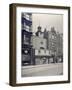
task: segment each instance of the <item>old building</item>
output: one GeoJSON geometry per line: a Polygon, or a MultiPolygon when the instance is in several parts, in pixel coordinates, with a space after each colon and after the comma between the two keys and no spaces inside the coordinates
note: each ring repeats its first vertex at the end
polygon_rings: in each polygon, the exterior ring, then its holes
{"type": "Polygon", "coordinates": [[[22,13],[21,17],[22,29],[23,30],[25,30],[29,32],[31,31],[32,33],[32,14],[30,13],[22,13]]]}
{"type": "MultiPolygon", "coordinates": [[[[51,56],[53,56],[53,60],[55,57],[55,61],[57,57],[58,59],[58,57],[63,55],[63,34],[59,33],[57,33],[54,27],[53,28],[52,26],[50,31],[47,31],[45,28],[44,33],[44,38],[47,39],[47,49],[48,49],[51,56]]],[[[53,62],[55,62],[54,60],[53,62]]],[[[56,60],[56,62],[57,62],[57,61],[56,60]]]]}
{"type": "Polygon", "coordinates": [[[61,33],[57,33],[57,56],[61,58],[62,60],[60,61],[63,61],[63,34],[61,33]]]}
{"type": "Polygon", "coordinates": [[[22,28],[21,26],[22,30],[22,36],[21,34],[22,38],[22,64],[23,66],[27,65],[31,65],[33,62],[31,55],[32,57],[32,47],[31,43],[32,29],[32,14],[30,13],[22,13],[21,18],[22,28]]]}
{"type": "Polygon", "coordinates": [[[44,33],[44,37],[47,41],[47,48],[49,51],[51,55],[55,55],[56,54],[57,44],[57,34],[54,28],[55,27],[51,27],[51,30],[49,31],[48,32],[45,28],[44,33]]]}
{"type": "Polygon", "coordinates": [[[41,64],[48,64],[48,58],[50,57],[49,50],[47,48],[47,40],[48,39],[44,38],[44,32],[41,31],[41,26],[37,26],[39,27],[37,28],[38,30],[37,29],[36,35],[35,35],[31,37],[31,39],[32,45],[34,50],[35,48],[35,64],[38,64],[36,65],[41,64]]]}

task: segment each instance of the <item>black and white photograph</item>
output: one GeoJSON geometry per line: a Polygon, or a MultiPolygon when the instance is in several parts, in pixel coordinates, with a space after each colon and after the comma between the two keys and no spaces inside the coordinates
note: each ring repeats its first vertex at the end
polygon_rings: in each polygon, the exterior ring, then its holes
{"type": "Polygon", "coordinates": [[[11,4],[10,7],[10,84],[13,86],[20,86],[25,85],[23,86],[30,85],[37,85],[50,84],[65,83],[69,83],[70,81],[70,7],[60,6],[39,5],[26,4],[11,4]]]}
{"type": "Polygon", "coordinates": [[[21,15],[21,34],[22,38],[21,43],[21,76],[24,77],[42,76],[50,76],[63,75],[63,15],[61,14],[53,14],[47,13],[49,14],[37,13],[26,13],[22,12],[21,15]]]}

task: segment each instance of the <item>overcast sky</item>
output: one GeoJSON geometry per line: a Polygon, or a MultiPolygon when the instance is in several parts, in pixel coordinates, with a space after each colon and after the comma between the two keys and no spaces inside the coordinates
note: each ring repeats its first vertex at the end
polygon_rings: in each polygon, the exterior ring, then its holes
{"type": "Polygon", "coordinates": [[[33,32],[36,32],[37,31],[37,27],[40,25],[42,28],[42,30],[43,32],[46,27],[49,32],[51,27],[55,27],[55,30],[58,32],[62,33],[63,31],[63,15],[49,14],[32,14],[32,22],[33,32]]]}

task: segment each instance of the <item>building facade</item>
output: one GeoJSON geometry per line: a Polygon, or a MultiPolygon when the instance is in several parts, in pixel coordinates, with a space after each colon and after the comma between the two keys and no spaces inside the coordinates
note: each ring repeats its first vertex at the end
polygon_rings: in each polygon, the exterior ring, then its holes
{"type": "Polygon", "coordinates": [[[31,43],[32,29],[32,14],[30,13],[22,13],[21,19],[22,27],[21,26],[22,30],[22,36],[21,34],[22,38],[22,46],[21,44],[22,48],[22,66],[30,65],[33,64],[32,55],[32,47],[31,43]]]}
{"type": "MultiPolygon", "coordinates": [[[[35,50],[35,63],[36,65],[41,64],[48,64],[50,62],[48,61],[50,56],[49,51],[47,48],[47,40],[48,39],[44,38],[44,32],[41,31],[41,26],[37,26],[39,27],[36,29],[38,29],[36,33],[36,35],[32,36],[31,39],[32,45],[35,50]]],[[[47,34],[47,36],[48,36],[48,35],[47,34]]]]}
{"type": "Polygon", "coordinates": [[[63,34],[58,33],[57,36],[57,56],[61,58],[62,59],[61,62],[63,62],[63,34]]]}
{"type": "Polygon", "coordinates": [[[47,49],[46,46],[47,46],[46,41],[47,43],[46,39],[45,39],[41,37],[36,36],[32,36],[31,39],[31,40],[33,47],[34,48],[38,50],[41,49],[45,49],[43,50],[47,49]]]}
{"type": "Polygon", "coordinates": [[[56,55],[57,47],[57,35],[55,30],[53,26],[51,29],[52,30],[48,32],[48,48],[50,52],[51,55],[56,55]]]}
{"type": "Polygon", "coordinates": [[[32,32],[32,14],[30,13],[22,13],[21,18],[22,25],[22,29],[29,32],[32,32]]]}

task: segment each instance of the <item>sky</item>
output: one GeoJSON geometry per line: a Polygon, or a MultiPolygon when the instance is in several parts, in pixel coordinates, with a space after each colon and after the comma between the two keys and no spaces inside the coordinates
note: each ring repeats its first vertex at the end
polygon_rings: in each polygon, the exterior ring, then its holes
{"type": "Polygon", "coordinates": [[[33,32],[36,32],[37,31],[37,27],[40,25],[42,28],[42,30],[43,32],[46,27],[47,31],[50,31],[52,26],[53,27],[54,27],[56,31],[62,33],[63,31],[63,15],[58,14],[60,15],[56,14],[32,14],[32,24],[33,32]]]}

